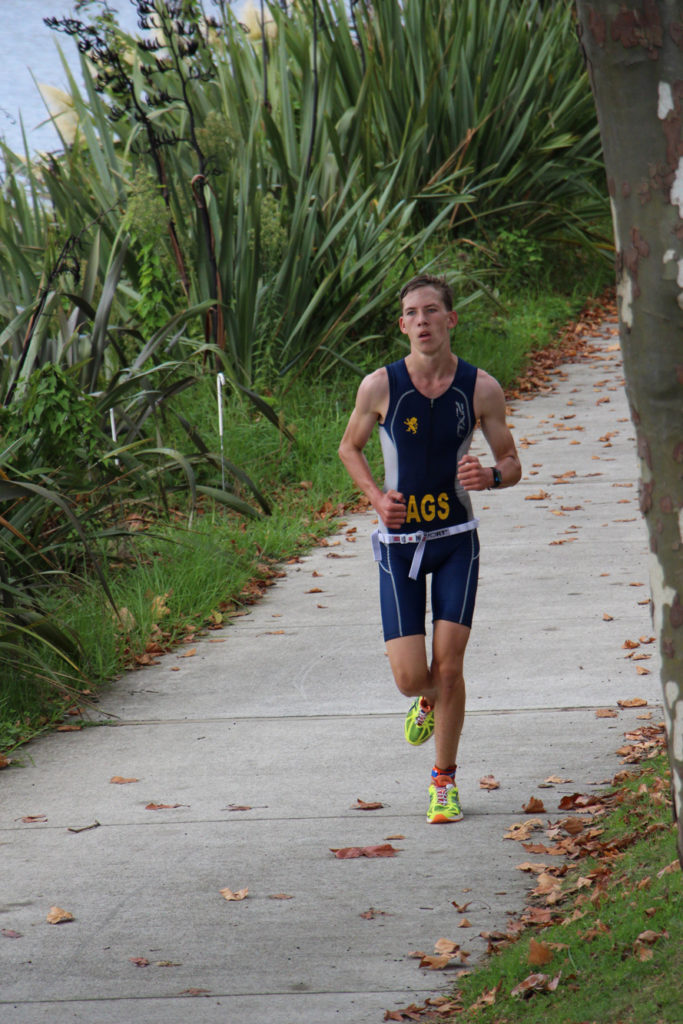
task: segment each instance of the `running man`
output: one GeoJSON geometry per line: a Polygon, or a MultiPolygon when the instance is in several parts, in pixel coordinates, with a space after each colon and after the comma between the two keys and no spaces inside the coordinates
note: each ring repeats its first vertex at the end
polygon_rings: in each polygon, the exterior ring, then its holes
{"type": "Polygon", "coordinates": [[[386,648],[395,682],[401,693],[413,700],[404,725],[406,741],[416,746],[435,736],[435,762],[429,786],[428,823],[456,822],[463,817],[455,777],[458,746],[464,720],[466,696],[463,664],[473,616],[478,577],[479,545],[469,492],[514,486],[521,478],[521,467],[512,435],[506,424],[504,393],[495,378],[459,358],[452,350],[450,333],[458,321],[449,284],[442,278],[421,274],[402,287],[399,326],[410,342],[410,355],[366,376],[359,386],[356,402],[338,452],[355,485],[368,497],[380,520],[373,537],[373,548],[379,565],[381,614],[386,648]],[[385,470],[384,489],[375,482],[363,450],[378,423],[385,470]],[[491,450],[495,465],[485,466],[468,452],[477,420],[491,450]],[[430,573],[433,622],[432,657],[428,665],[426,645],[426,578],[430,573]]]}

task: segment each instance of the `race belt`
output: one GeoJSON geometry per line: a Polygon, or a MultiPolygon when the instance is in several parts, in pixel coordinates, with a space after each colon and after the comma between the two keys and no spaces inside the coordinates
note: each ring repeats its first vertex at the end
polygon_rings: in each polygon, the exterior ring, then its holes
{"type": "Polygon", "coordinates": [[[478,527],[480,521],[476,518],[465,523],[454,525],[431,531],[417,531],[413,533],[384,533],[379,528],[374,531],[371,536],[372,547],[375,561],[381,561],[381,551],[380,544],[417,544],[413,557],[408,578],[416,580],[419,572],[426,543],[430,541],[440,539],[457,534],[474,530],[478,527]]]}

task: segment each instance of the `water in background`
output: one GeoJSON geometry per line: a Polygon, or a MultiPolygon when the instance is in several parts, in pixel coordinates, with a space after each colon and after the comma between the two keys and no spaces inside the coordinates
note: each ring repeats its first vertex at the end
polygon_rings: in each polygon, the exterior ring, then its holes
{"type": "MultiPolygon", "coordinates": [[[[47,151],[61,148],[59,137],[50,122],[36,82],[45,83],[68,92],[67,78],[57,49],[59,45],[76,80],[81,83],[79,58],[74,39],[50,29],[43,22],[44,17],[60,17],[72,15],[75,7],[73,0],[0,0],[0,135],[15,152],[23,153],[21,126],[22,119],[31,151],[47,151]]],[[[119,24],[129,33],[138,32],[134,9],[128,0],[108,0],[109,7],[117,12],[119,24]]]]}

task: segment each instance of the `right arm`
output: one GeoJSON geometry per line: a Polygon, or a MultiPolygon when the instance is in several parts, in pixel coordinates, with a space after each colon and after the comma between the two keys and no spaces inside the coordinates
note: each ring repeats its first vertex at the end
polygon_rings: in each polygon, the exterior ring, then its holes
{"type": "Polygon", "coordinates": [[[364,450],[375,426],[386,414],[389,400],[389,384],[386,369],[381,368],[363,379],[358,389],[356,403],[339,446],[339,455],[354,483],[367,497],[383,523],[390,529],[397,529],[405,522],[406,507],[404,497],[396,491],[383,492],[374,479],[365,455],[364,450]]]}

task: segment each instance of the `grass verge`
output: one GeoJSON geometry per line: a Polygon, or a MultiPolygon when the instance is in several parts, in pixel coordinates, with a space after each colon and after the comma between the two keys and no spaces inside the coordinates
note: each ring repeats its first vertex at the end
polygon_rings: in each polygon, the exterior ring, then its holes
{"type": "Polygon", "coordinates": [[[545,844],[537,839],[533,850],[544,849],[527,868],[536,882],[521,918],[509,922],[507,932],[489,935],[489,963],[461,977],[451,993],[385,1016],[385,1020],[457,1023],[476,1021],[480,1024],[635,1024],[673,1024],[681,1020],[680,978],[683,969],[682,876],[676,850],[676,830],[672,820],[668,761],[663,751],[664,726],[647,726],[630,734],[630,762],[643,755],[649,758],[638,768],[619,771],[607,793],[567,801],[567,817],[550,825],[545,844]]]}

